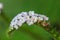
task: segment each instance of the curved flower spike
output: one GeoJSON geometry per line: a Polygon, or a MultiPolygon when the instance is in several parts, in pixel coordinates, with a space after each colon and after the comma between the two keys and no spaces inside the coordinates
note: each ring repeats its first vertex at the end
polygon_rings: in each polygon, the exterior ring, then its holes
{"type": "Polygon", "coordinates": [[[43,21],[42,26],[43,26],[47,25],[43,22],[50,20],[49,19],[47,16],[39,14],[34,13],[34,11],[31,11],[27,12],[22,12],[13,18],[10,24],[9,30],[10,28],[9,32],[10,32],[15,29],[17,30],[17,29],[23,25],[23,23],[27,23],[29,26],[37,22],[39,22],[43,21]]]}

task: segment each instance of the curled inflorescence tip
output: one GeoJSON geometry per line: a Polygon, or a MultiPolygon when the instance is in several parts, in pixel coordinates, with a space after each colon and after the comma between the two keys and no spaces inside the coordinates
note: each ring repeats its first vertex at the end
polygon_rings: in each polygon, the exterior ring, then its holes
{"type": "MultiPolygon", "coordinates": [[[[27,23],[29,26],[37,22],[44,22],[48,21],[49,19],[47,16],[39,14],[37,14],[33,11],[28,11],[30,12],[22,12],[13,18],[10,24],[10,28],[9,26],[10,30],[8,31],[13,31],[13,29],[17,29],[16,30],[24,24],[22,23],[27,23]]],[[[43,27],[45,23],[42,25],[43,27]]]]}

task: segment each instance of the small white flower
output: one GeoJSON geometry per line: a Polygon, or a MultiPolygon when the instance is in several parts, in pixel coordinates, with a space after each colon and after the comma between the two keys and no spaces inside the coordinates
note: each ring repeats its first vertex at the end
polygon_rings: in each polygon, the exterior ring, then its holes
{"type": "Polygon", "coordinates": [[[47,16],[43,15],[40,16],[43,17],[44,20],[48,21],[49,19],[47,16]]]}
{"type": "Polygon", "coordinates": [[[24,20],[26,20],[26,21],[30,19],[28,15],[26,16],[25,16],[24,20]]]}
{"type": "Polygon", "coordinates": [[[21,20],[22,23],[26,22],[26,21],[23,17],[21,20]]]}
{"type": "Polygon", "coordinates": [[[24,21],[20,19],[19,21],[17,20],[16,20],[13,22],[11,22],[10,26],[16,28],[14,29],[18,29],[18,25],[20,27],[21,26],[23,26],[21,25],[25,22],[24,21]]]}
{"type": "Polygon", "coordinates": [[[39,14],[34,14],[34,16],[39,16],[39,14]]]}
{"type": "Polygon", "coordinates": [[[16,17],[16,19],[20,19],[23,18],[22,15],[23,14],[18,14],[16,17]]]}
{"type": "Polygon", "coordinates": [[[27,22],[28,25],[32,25],[34,23],[32,22],[27,22]]]}
{"type": "Polygon", "coordinates": [[[1,2],[0,4],[0,15],[1,13],[3,8],[3,4],[1,2]]]}
{"type": "Polygon", "coordinates": [[[42,17],[42,15],[40,14],[37,15],[40,17],[42,17]]]}
{"type": "Polygon", "coordinates": [[[22,16],[26,16],[27,14],[27,12],[22,12],[22,14],[21,12],[22,16]]]}
{"type": "MultiPolygon", "coordinates": [[[[15,27],[16,23],[17,24],[18,20],[13,20],[15,21],[12,21],[10,25],[11,29],[14,27],[15,27]]],[[[17,26],[17,27],[18,27],[19,26],[17,26]]]]}
{"type": "Polygon", "coordinates": [[[38,17],[39,22],[40,21],[43,21],[43,17],[38,17]]]}
{"type": "Polygon", "coordinates": [[[12,27],[16,24],[14,23],[12,23],[11,22],[10,27],[12,27]]]}
{"type": "Polygon", "coordinates": [[[29,11],[29,16],[33,16],[34,15],[34,11],[29,11]]]}
{"type": "Polygon", "coordinates": [[[33,20],[34,23],[38,21],[36,20],[39,19],[35,16],[33,16],[32,15],[31,20],[33,20]]]}
{"type": "Polygon", "coordinates": [[[17,24],[20,26],[23,26],[21,25],[27,21],[25,20],[23,20],[25,19],[21,17],[18,22],[17,24]]]}
{"type": "Polygon", "coordinates": [[[13,26],[17,31],[18,27],[17,25],[16,25],[13,26]]]}
{"type": "Polygon", "coordinates": [[[47,16],[43,15],[42,15],[44,19],[44,20],[48,21],[49,19],[47,16]]]}
{"type": "Polygon", "coordinates": [[[17,21],[17,16],[16,16],[12,19],[11,23],[15,21],[17,21]]]}
{"type": "Polygon", "coordinates": [[[15,24],[13,25],[17,24],[18,20],[16,19],[17,20],[13,20],[12,19],[11,24],[15,24]]]}
{"type": "Polygon", "coordinates": [[[32,25],[33,23],[33,22],[30,18],[27,22],[28,25],[32,25]]]}
{"type": "Polygon", "coordinates": [[[3,4],[1,2],[0,4],[0,9],[2,9],[3,8],[3,4]]]}
{"type": "Polygon", "coordinates": [[[37,16],[34,21],[34,23],[36,23],[38,19],[37,16]]]}
{"type": "Polygon", "coordinates": [[[16,24],[20,27],[21,27],[23,23],[19,22],[16,24]]]}

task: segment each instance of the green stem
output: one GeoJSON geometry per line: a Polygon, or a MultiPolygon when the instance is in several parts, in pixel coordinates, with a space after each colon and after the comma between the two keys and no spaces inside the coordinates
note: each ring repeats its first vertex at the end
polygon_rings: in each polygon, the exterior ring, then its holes
{"type": "Polygon", "coordinates": [[[2,9],[0,16],[8,23],[9,23],[9,18],[5,15],[5,11],[4,13],[2,9]]]}

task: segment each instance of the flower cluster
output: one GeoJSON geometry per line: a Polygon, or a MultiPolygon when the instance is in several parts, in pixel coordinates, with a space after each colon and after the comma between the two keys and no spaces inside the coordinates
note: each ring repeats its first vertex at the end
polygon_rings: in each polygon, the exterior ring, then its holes
{"type": "Polygon", "coordinates": [[[22,26],[23,23],[28,23],[26,24],[31,25],[37,22],[38,21],[48,21],[49,18],[47,16],[35,13],[33,12],[35,11],[30,11],[28,12],[22,12],[18,14],[18,15],[13,18],[10,24],[10,29],[14,29],[13,28],[17,29],[22,26]]]}

